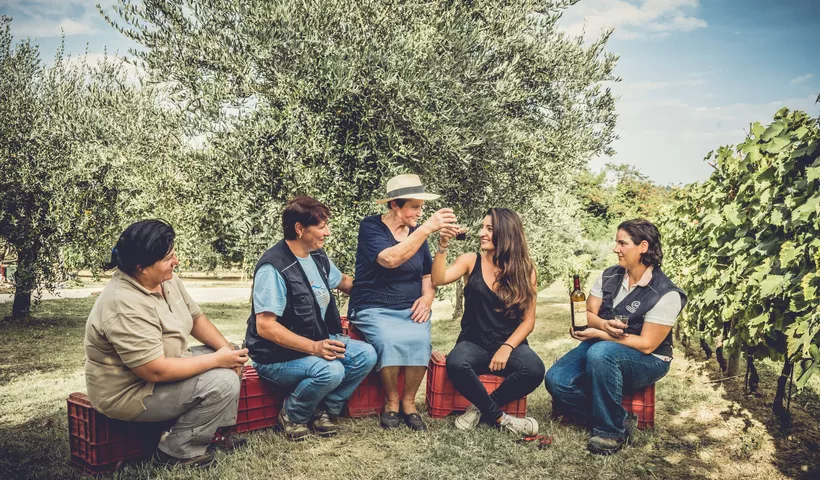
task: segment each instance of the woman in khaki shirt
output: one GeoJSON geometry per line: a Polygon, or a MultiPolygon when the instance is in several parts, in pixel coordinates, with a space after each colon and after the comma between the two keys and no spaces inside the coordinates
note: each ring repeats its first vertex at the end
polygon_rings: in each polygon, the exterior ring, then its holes
{"type": "MultiPolygon", "coordinates": [[[[248,360],[246,348],[236,351],[190,297],[173,270],[179,263],[174,250],[175,232],[171,226],[159,220],[144,220],[128,226],[118,240],[106,269],[117,268],[95,303],[87,322],[84,343],[86,354],[85,372],[88,395],[95,408],[107,416],[127,421],[154,422],[179,418],[168,435],[163,435],[154,460],[171,465],[209,466],[213,460],[210,442],[217,428],[236,424],[241,368],[248,360]],[[188,348],[189,335],[203,343],[212,353],[192,355],[188,348]]],[[[243,441],[228,438],[213,447],[231,451],[241,445],[243,441]]]]}

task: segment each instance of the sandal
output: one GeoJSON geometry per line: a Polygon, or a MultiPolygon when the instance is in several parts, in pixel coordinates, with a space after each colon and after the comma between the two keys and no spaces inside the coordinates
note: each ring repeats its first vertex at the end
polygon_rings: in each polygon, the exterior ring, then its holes
{"type": "Polygon", "coordinates": [[[385,411],[379,416],[380,420],[380,426],[385,429],[393,429],[401,427],[401,421],[398,412],[392,411],[385,411]]]}

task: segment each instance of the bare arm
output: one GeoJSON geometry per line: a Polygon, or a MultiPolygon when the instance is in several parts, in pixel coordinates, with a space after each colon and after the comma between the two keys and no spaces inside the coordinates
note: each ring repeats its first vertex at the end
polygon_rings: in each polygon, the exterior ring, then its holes
{"type": "Polygon", "coordinates": [[[435,288],[432,283],[430,275],[426,275],[422,277],[422,296],[415,301],[411,308],[412,312],[411,319],[417,323],[423,323],[429,320],[432,303],[435,299],[435,288]]]}
{"type": "Polygon", "coordinates": [[[318,356],[327,360],[333,360],[345,352],[344,344],[336,340],[325,339],[325,340],[314,341],[310,339],[294,333],[278,322],[278,316],[270,312],[261,312],[256,314],[256,323],[257,333],[262,337],[286,348],[311,355],[318,356]]]}
{"type": "Polygon", "coordinates": [[[210,354],[178,358],[170,358],[163,356],[131,370],[142,379],[149,382],[173,382],[187,379],[215,368],[223,368],[236,369],[248,362],[247,349],[235,350],[229,345],[221,348],[210,354]]]}
{"type": "Polygon", "coordinates": [[[655,323],[645,322],[640,335],[624,334],[623,329],[624,325],[614,320],[603,320],[597,314],[602,303],[602,299],[591,295],[587,302],[587,315],[590,329],[572,333],[573,337],[583,340],[594,338],[616,342],[633,348],[645,354],[650,354],[656,349],[671,331],[672,327],[655,323]]]}
{"type": "Polygon", "coordinates": [[[455,227],[456,218],[451,209],[441,209],[433,214],[429,219],[405,239],[394,246],[385,249],[380,252],[376,260],[378,264],[386,268],[395,268],[412,258],[428,237],[433,233],[440,230],[445,227],[455,227]]]}
{"type": "Polygon", "coordinates": [[[446,253],[435,253],[431,271],[431,278],[433,286],[441,286],[449,284],[468,274],[470,265],[475,263],[477,254],[473,253],[467,253],[459,256],[451,266],[446,267],[446,253]]]}
{"type": "Polygon", "coordinates": [[[346,274],[342,274],[342,279],[340,283],[336,288],[340,291],[348,295],[352,294],[351,293],[353,282],[353,278],[346,274]]]}
{"type": "Polygon", "coordinates": [[[225,338],[213,323],[209,320],[205,314],[201,314],[193,320],[193,326],[190,334],[205,345],[216,350],[226,346],[231,346],[230,342],[225,338]]]}

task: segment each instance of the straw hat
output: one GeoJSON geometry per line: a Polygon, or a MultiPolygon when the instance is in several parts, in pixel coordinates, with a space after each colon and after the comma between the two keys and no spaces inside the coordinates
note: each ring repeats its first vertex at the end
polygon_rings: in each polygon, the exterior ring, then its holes
{"type": "Polygon", "coordinates": [[[430,193],[425,193],[424,189],[421,183],[419,176],[414,174],[398,175],[388,180],[386,187],[387,193],[387,197],[382,199],[376,200],[375,203],[380,204],[385,204],[392,200],[399,199],[433,200],[439,198],[441,195],[430,193]]]}

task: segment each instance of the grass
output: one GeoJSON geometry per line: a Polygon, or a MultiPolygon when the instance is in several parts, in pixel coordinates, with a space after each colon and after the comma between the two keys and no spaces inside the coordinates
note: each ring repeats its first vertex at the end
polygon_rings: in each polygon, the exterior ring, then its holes
{"type": "MultiPolygon", "coordinates": [[[[417,435],[406,430],[386,432],[379,428],[375,418],[341,420],[346,432],[334,438],[291,443],[274,430],[249,433],[249,448],[231,455],[219,454],[217,465],[208,472],[156,468],[149,463],[131,463],[116,473],[116,478],[226,478],[389,478],[460,478],[483,479],[532,477],[621,479],[628,478],[680,479],[685,478],[816,478],[820,472],[819,438],[815,419],[820,412],[817,390],[806,389],[793,399],[794,422],[789,426],[780,425],[769,412],[776,376],[775,365],[763,364],[760,396],[744,396],[742,378],[723,381],[714,361],[707,362],[698,351],[686,353],[678,349],[669,375],[657,384],[656,430],[640,433],[633,445],[611,458],[594,456],[585,451],[587,432],[550,421],[550,398],[542,386],[528,397],[529,414],[538,419],[542,432],[554,435],[554,443],[545,450],[515,443],[509,435],[485,427],[469,433],[455,431],[451,418],[441,420],[427,419],[431,430],[417,435]]],[[[1,324],[0,363],[0,468],[6,478],[81,478],[69,465],[65,398],[72,391],[84,391],[82,339],[85,321],[94,299],[65,299],[42,302],[33,321],[1,324]]],[[[539,295],[537,328],[530,338],[531,345],[548,366],[576,343],[567,336],[568,311],[562,286],[555,286],[539,295]]],[[[205,311],[232,341],[241,341],[249,308],[245,303],[202,304],[205,311]]],[[[452,307],[446,302],[436,303],[432,338],[436,350],[449,351],[459,331],[458,322],[451,321],[452,307]]],[[[9,303],[0,305],[0,319],[9,313],[9,303]]],[[[423,386],[416,403],[424,405],[423,386]]]]}

